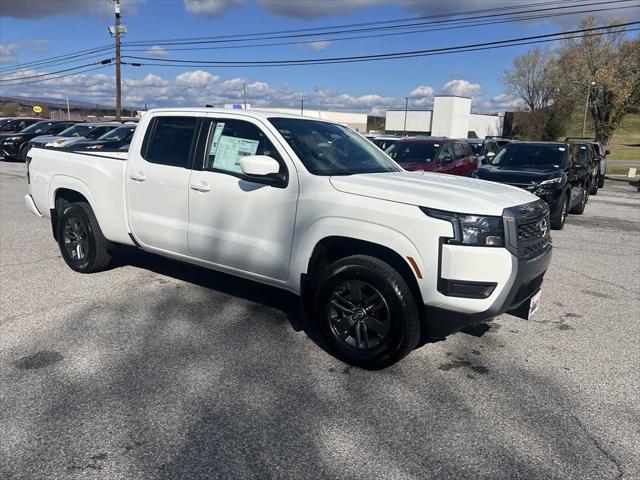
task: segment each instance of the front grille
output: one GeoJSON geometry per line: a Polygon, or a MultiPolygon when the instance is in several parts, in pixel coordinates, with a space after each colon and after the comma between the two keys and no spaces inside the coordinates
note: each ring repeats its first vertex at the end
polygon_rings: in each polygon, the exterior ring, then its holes
{"type": "Polygon", "coordinates": [[[507,222],[508,242],[508,248],[519,257],[527,259],[534,258],[542,254],[551,247],[550,226],[549,209],[545,202],[541,200],[508,209],[505,218],[507,222]]]}

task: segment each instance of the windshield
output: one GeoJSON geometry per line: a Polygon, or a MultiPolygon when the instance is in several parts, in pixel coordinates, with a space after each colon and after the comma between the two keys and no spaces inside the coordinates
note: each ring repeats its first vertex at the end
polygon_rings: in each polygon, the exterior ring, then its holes
{"type": "Polygon", "coordinates": [[[482,153],[483,147],[483,143],[469,142],[470,147],[471,147],[474,154],[475,155],[479,155],[482,153]]]}
{"type": "Polygon", "coordinates": [[[419,143],[399,142],[388,147],[384,152],[398,163],[429,162],[433,161],[436,155],[440,145],[431,143],[419,143]]]}
{"type": "Polygon", "coordinates": [[[91,127],[86,125],[74,125],[62,131],[58,136],[65,137],[84,137],[90,131],[91,127]]]}
{"type": "Polygon", "coordinates": [[[270,121],[285,139],[308,170],[314,175],[346,175],[364,173],[394,172],[401,170],[369,141],[347,128],[340,125],[320,121],[291,118],[271,118],[270,121]]]}
{"type": "Polygon", "coordinates": [[[490,162],[491,165],[507,167],[538,169],[556,169],[563,168],[566,147],[562,145],[552,144],[547,145],[535,144],[517,144],[511,143],[502,148],[494,158],[490,162]]]}
{"type": "Polygon", "coordinates": [[[131,137],[135,129],[135,126],[123,126],[115,129],[101,136],[98,140],[105,141],[122,141],[126,140],[131,137]]]}
{"type": "Polygon", "coordinates": [[[50,122],[46,121],[43,121],[35,123],[34,124],[22,130],[20,133],[41,133],[45,131],[50,124],[50,122]]]}

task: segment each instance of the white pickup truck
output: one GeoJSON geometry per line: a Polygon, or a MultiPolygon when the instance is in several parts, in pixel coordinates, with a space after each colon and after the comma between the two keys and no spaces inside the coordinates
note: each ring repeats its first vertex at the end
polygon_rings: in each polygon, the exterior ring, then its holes
{"type": "Polygon", "coordinates": [[[425,339],[438,338],[506,312],[525,317],[537,307],[541,283],[551,257],[548,209],[543,201],[521,189],[484,181],[439,174],[406,172],[361,135],[340,124],[277,113],[197,108],[152,110],[143,117],[133,137],[127,157],[106,151],[87,153],[33,147],[28,160],[29,191],[24,200],[33,214],[49,218],[64,260],[75,271],[87,273],[106,268],[119,245],[132,245],[144,250],[288,290],[301,296],[304,315],[318,323],[335,353],[345,361],[367,368],[381,368],[397,362],[425,339]]]}

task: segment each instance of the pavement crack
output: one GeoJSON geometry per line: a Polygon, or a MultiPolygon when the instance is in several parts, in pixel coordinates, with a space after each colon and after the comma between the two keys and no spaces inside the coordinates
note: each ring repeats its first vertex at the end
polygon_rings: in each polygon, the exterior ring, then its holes
{"type": "Polygon", "coordinates": [[[563,269],[567,270],[591,280],[606,284],[612,286],[622,289],[631,293],[640,294],[640,292],[630,289],[616,283],[601,279],[596,277],[592,277],[581,272],[572,269],[563,265],[554,264],[563,269]]]}
{"type": "Polygon", "coordinates": [[[621,462],[617,458],[617,457],[607,450],[597,438],[590,432],[576,415],[572,415],[572,417],[583,432],[592,442],[595,447],[616,467],[617,473],[614,479],[620,480],[624,478],[624,473],[621,462]]]}

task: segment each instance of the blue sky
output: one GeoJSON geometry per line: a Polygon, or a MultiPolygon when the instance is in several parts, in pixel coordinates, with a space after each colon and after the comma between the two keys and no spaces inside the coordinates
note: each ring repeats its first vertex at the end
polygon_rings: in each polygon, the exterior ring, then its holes
{"type": "MultiPolygon", "coordinates": [[[[444,31],[339,41],[320,36],[311,39],[313,43],[233,49],[216,49],[193,51],[170,51],[165,47],[126,47],[127,42],[173,38],[227,35],[371,22],[537,3],[545,0],[511,1],[507,0],[188,0],[123,0],[123,23],[128,29],[123,48],[124,54],[169,59],[248,60],[313,58],[395,52],[492,41],[507,38],[550,33],[578,25],[578,16],[488,25],[444,31]]],[[[514,99],[504,94],[500,76],[511,64],[513,57],[524,52],[527,46],[499,50],[364,63],[267,68],[210,68],[147,66],[139,67],[123,66],[125,104],[138,106],[146,103],[152,106],[218,104],[240,101],[243,81],[247,84],[248,101],[254,105],[271,106],[298,105],[300,98],[305,98],[305,106],[379,112],[387,108],[404,108],[404,97],[410,96],[410,107],[427,109],[436,93],[472,95],[477,111],[494,111],[515,107],[514,99]]],[[[1,0],[0,19],[1,68],[113,43],[105,28],[113,23],[111,2],[107,0],[1,0]]],[[[113,66],[98,71],[30,84],[0,86],[2,95],[71,98],[103,103],[113,103],[113,66]]],[[[80,65],[112,56],[105,52],[104,56],[48,68],[40,67],[0,74],[1,78],[35,75],[80,65]]],[[[628,18],[631,11],[620,10],[628,18]]],[[[609,12],[609,18],[619,12],[609,12]]]]}

